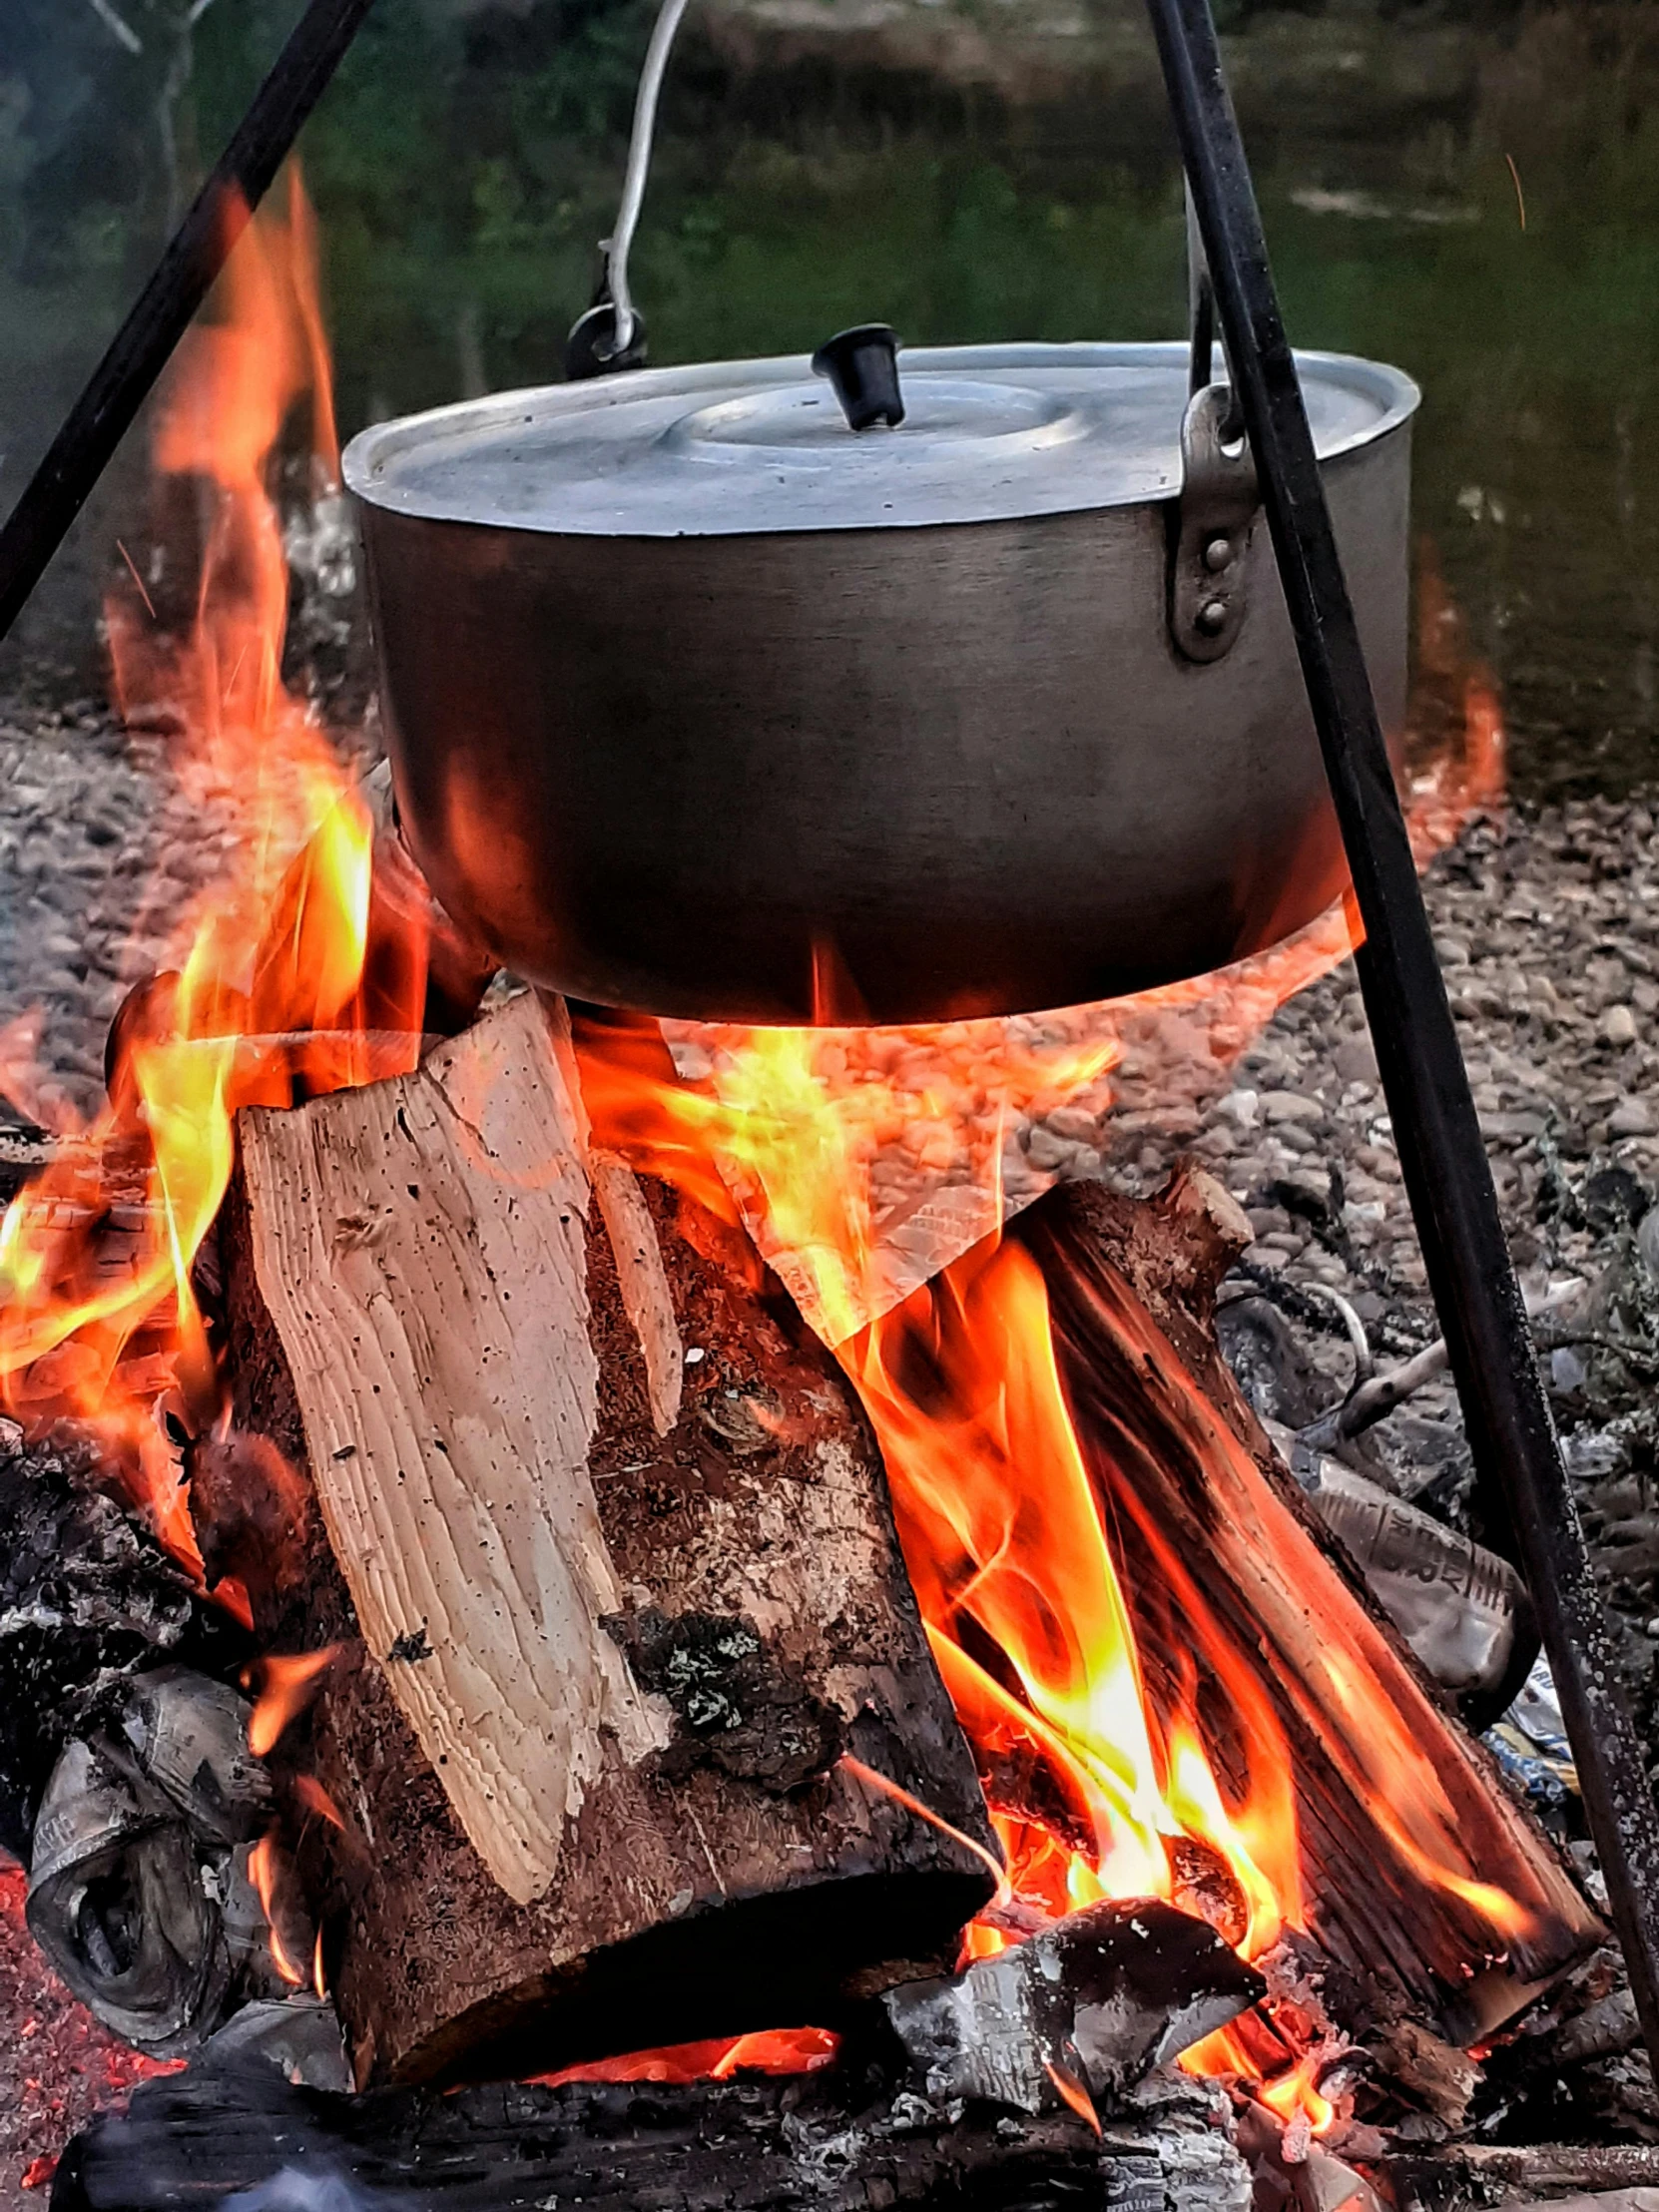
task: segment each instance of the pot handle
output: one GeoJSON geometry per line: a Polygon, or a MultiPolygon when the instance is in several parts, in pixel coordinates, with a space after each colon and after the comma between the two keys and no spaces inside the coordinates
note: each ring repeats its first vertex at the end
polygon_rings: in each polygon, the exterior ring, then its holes
{"type": "Polygon", "coordinates": [[[1248,610],[1248,559],[1260,502],[1256,468],[1236,415],[1235,395],[1226,383],[1206,383],[1191,394],[1181,429],[1183,484],[1174,508],[1169,571],[1168,622],[1172,643],[1186,660],[1206,664],[1224,658],[1236,641],[1248,610]]]}
{"type": "Polygon", "coordinates": [[[1168,623],[1172,642],[1184,659],[1204,664],[1223,659],[1237,639],[1247,611],[1247,563],[1259,501],[1259,487],[1236,396],[1229,381],[1214,381],[1215,312],[1212,283],[1189,185],[1185,189],[1190,333],[1189,398],[1181,427],[1182,489],[1174,508],[1169,564],[1168,623]]]}
{"type": "Polygon", "coordinates": [[[628,280],[628,261],[648,182],[658,102],[670,55],[688,0],[664,0],[651,33],[636,99],[622,200],[612,235],[601,242],[602,272],[593,302],[571,330],[566,347],[566,374],[573,379],[644,366],[646,359],[645,321],[633,304],[628,280]]]}

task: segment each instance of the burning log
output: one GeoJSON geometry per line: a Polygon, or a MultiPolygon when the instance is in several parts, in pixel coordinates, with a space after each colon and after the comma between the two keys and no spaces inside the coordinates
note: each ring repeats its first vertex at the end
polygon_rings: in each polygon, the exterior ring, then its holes
{"type": "Polygon", "coordinates": [[[245,1581],[265,1648],[286,1655],[337,1647],[311,1717],[307,1782],[292,1803],[328,1808],[297,1840],[312,1896],[322,1899],[323,1956],[361,2080],[437,2080],[546,2069],[572,2057],[833,2015],[866,1968],[935,1956],[989,1892],[987,1825],[972,1765],[924,1641],[894,1537],[877,1450],[833,1363],[768,1286],[748,1246],[686,1199],[588,1157],[574,1067],[536,1001],[524,996],[402,1078],[241,1118],[242,1174],[221,1224],[237,1427],[196,1454],[195,1507],[208,1570],[245,1581]]]}
{"type": "Polygon", "coordinates": [[[1011,1233],[1040,1270],[1048,1294],[1060,1377],[1083,1456],[1112,1523],[1148,1701],[1167,1726],[1195,1708],[1235,1805],[1251,1798],[1250,1754],[1276,1735],[1283,1741],[1301,1844],[1301,1928],[1325,1957],[1328,1995],[1345,1976],[1351,2025],[1381,2028],[1407,2014],[1435,2021],[1452,2044],[1473,2042],[1594,1945],[1603,1933],[1572,1880],[1378,1610],[1358,1574],[1285,1473],[1217,1351],[1212,1326],[1215,1285],[1251,1232],[1225,1192],[1203,1175],[1186,1175],[1149,1207],[1091,1185],[1068,1185],[1038,1202],[1011,1233]]]}

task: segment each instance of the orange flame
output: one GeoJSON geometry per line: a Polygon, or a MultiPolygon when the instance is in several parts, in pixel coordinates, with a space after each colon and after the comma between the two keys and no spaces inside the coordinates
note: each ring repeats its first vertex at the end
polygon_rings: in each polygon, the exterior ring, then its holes
{"type": "Polygon", "coordinates": [[[1057,2092],[1070,2109],[1088,2125],[1098,2137],[1103,2132],[1097,2110],[1085,2084],[1067,2069],[1045,2060],[1045,2070],[1057,2092]]]}
{"type": "Polygon", "coordinates": [[[280,1873],[275,1832],[270,1832],[253,1847],[249,1860],[249,1875],[270,1927],[269,1944],[272,1958],[279,1977],[293,1988],[305,1987],[307,1974],[289,1955],[277,1924],[276,1908],[276,1895],[280,1873]]]}
{"type": "MultiPolygon", "coordinates": [[[[844,1362],[877,1427],[930,1640],[983,1770],[1013,1898],[1038,1923],[1107,1896],[1186,1896],[1176,1869],[1183,1852],[1225,1875],[1219,1911],[1245,1953],[1259,1957],[1304,1917],[1293,1783],[1284,1740],[1247,1663],[1205,1613],[1178,1559],[1152,1545],[1245,1763],[1220,1772],[1192,1680],[1167,1713],[1149,1701],[1107,1515],[1063,1401],[1044,1283],[1021,1247],[996,1244],[1013,1121],[1083,1096],[1099,1108],[1134,1025],[1178,1016],[1213,1074],[1286,999],[1353,949],[1354,924],[1341,903],[1294,938],[1230,970],[1115,1004],[1026,1019],[896,1031],[673,1030],[677,1047],[703,1053],[707,1087],[678,1083],[655,1030],[618,1028],[584,1053],[584,1093],[599,1142],[637,1158],[752,1232],[844,1362]],[[927,1195],[895,1209],[876,1170],[896,1144],[924,1176],[927,1195]],[[945,1198],[940,1278],[941,1237],[915,1235],[928,1203],[945,1198]]],[[[293,417],[306,411],[313,486],[333,482],[334,432],[308,209],[292,175],[286,214],[256,220],[230,260],[219,320],[193,331],[165,391],[156,438],[157,471],[206,518],[189,629],[168,628],[132,560],[108,611],[118,691],[129,718],[177,731],[173,767],[185,809],[238,802],[240,830],[224,874],[171,923],[168,972],[124,1012],[110,1104],[0,1221],[0,1397],[32,1425],[68,1416],[94,1425],[176,1554],[200,1571],[176,1437],[218,1412],[216,1363],[191,1271],[231,1177],[235,1111],[408,1070],[418,1055],[427,953],[418,918],[399,914],[378,962],[373,822],[308,709],[280,680],[288,584],[271,472],[293,417]]],[[[1411,783],[1412,841],[1421,860],[1501,786],[1502,730],[1488,690],[1465,684],[1463,749],[1411,783]]],[[[574,2068],[554,2079],[669,2079],[827,2064],[835,2038],[813,2028],[771,2031],[574,2068]]],[[[1445,1880],[1431,1780],[1383,1727],[1366,1772],[1398,1770],[1398,1791],[1378,1809],[1381,1834],[1426,1880],[1445,1880]]],[[[1377,1732],[1360,1642],[1327,1653],[1328,1702],[1358,1733],[1377,1732]]],[[[1310,2052],[1261,2092],[1270,2109],[1330,2125],[1310,2052]]],[[[305,1684],[290,1677],[260,1699],[257,1749],[275,1744],[305,1684]]],[[[1494,1887],[1454,1875],[1462,1902],[1501,1932],[1519,1911],[1494,1887]]],[[[1255,2077],[1243,2041],[1223,2030],[1192,2062],[1255,2077]]],[[[0,1036],[0,1080],[23,1091],[29,1035],[0,1036]]],[[[274,1836],[249,1861],[269,1919],[279,1870],[274,1836]]],[[[1017,1912],[969,1931],[970,1953],[1000,1949],[1017,1912]]],[[[826,952],[822,1007],[843,1021],[853,1012],[826,952]]],[[[305,1984],[273,1922],[272,1953],[284,1980],[305,1984]]]]}
{"type": "MultiPolygon", "coordinates": [[[[1252,1772],[1242,1801],[1230,1800],[1213,1772],[1193,1713],[1155,1741],[1132,1631],[1100,1511],[1063,1399],[1041,1276],[1021,1248],[989,1241],[839,1347],[881,1442],[907,1562],[935,1655],[959,1715],[992,1775],[1009,1761],[1042,1770],[1077,1840],[990,1794],[1015,1893],[1050,1918],[1104,1898],[1172,1894],[1169,1842],[1187,1836],[1222,1857],[1246,1905],[1246,1947],[1257,1956],[1302,1919],[1301,1887],[1288,1759],[1267,1701],[1257,1693],[1241,1716],[1252,1772]]],[[[643,1072],[639,1056],[585,1050],[582,1085],[598,1137],[707,1194],[711,1152],[765,1194],[769,1217],[811,1277],[830,1334],[860,1311],[871,1250],[848,1119],[813,1075],[813,1032],[760,1030],[714,1100],[643,1072]],[[691,1177],[681,1167],[689,1149],[702,1155],[691,1177]]],[[[1002,1947],[1004,1931],[980,1923],[969,1943],[976,1955],[1002,1947]]],[[[1218,1636],[1217,1674],[1241,1674],[1218,1636]]],[[[883,1109],[875,1099],[861,1113],[867,1130],[883,1109]]]]}
{"type": "Polygon", "coordinates": [[[310,1775],[301,1775],[294,1778],[292,1786],[293,1794],[306,1810],[342,1833],[346,1824],[333,1800],[320,1782],[310,1775]]]}
{"type": "Polygon", "coordinates": [[[1304,2053],[1290,2072],[1276,2080],[1259,2086],[1256,2093],[1260,2102],[1288,2124],[1301,2115],[1313,2135],[1329,2133],[1337,2116],[1336,2106],[1319,2090],[1318,2079],[1327,2061],[1325,2053],[1317,2048],[1304,2053]]]}
{"type": "Polygon", "coordinates": [[[249,1747],[256,1756],[264,1758],[309,1702],[324,1675],[338,1654],[339,1646],[331,1645],[312,1652],[293,1655],[266,1655],[253,1671],[262,1685],[249,1725],[249,1747]]]}
{"type": "MultiPolygon", "coordinates": [[[[1186,1693],[1161,1714],[1148,1697],[1103,1499],[1083,1460],[1060,1382],[1044,1280],[1021,1245],[1000,1242],[1002,1143],[1012,1114],[1048,1108],[1105,1076],[1133,1022],[1166,1012],[1204,1011],[1214,1064],[1224,1066],[1280,1004],[1354,948],[1354,919],[1342,903],[1298,935],[1226,973],[1054,1018],[1036,1045],[1030,1022],[879,1032],[664,1027],[702,1080],[677,1082],[653,1031],[620,1019],[580,1035],[584,1096],[598,1141],[673,1182],[728,1221],[739,1215],[843,1362],[881,1441],[907,1563],[940,1672],[978,1757],[1007,1870],[998,1904],[966,1933],[967,1955],[989,1955],[1033,1926],[1102,1899],[1158,1895],[1213,1918],[1246,1956],[1259,1959],[1306,1922],[1295,1782],[1284,1732],[1258,1679],[1158,1530],[1138,1527],[1192,1641],[1186,1693]],[[870,1169],[886,1143],[902,1140],[915,1161],[919,1126],[939,1166],[977,1178],[982,1204],[957,1210],[957,1258],[931,1281],[908,1289],[894,1267],[870,1169]],[[1225,1780],[1211,1749],[1221,1729],[1233,1751],[1225,1780]]],[[[1514,1900],[1457,1872],[1444,1795],[1385,1699],[1363,1693],[1358,1643],[1335,1635],[1325,1655],[1327,1706],[1364,1750],[1347,1753],[1382,1836],[1423,1880],[1446,1887],[1501,1936],[1527,1920],[1514,1900]]],[[[1410,813],[1414,849],[1423,861],[1501,790],[1501,727],[1488,689],[1474,677],[1464,685],[1464,745],[1413,780],[1410,813]]],[[[1316,2133],[1332,2123],[1308,2053],[1262,2088],[1268,2108],[1316,2133]]],[[[1259,2078],[1245,2042],[1223,2029],[1187,2055],[1192,2070],[1259,2078]]]]}
{"type": "Polygon", "coordinates": [[[945,1820],[912,1793],[851,1755],[843,1754],[837,1763],[839,1767],[879,1793],[890,1797],[915,1816],[945,1835],[970,1854],[980,1859],[996,1884],[995,1904],[1006,1904],[1009,1894],[1004,1867],[978,1842],[945,1820]]]}
{"type": "MultiPolygon", "coordinates": [[[[1236,1733],[1250,1748],[1243,1800],[1229,1803],[1216,1777],[1192,1711],[1157,1733],[1104,1520],[1063,1398],[1042,1276],[1020,1246],[990,1242],[841,1350],[882,1445],[906,1559],[935,1656],[963,1724],[992,1773],[1039,1770],[1063,1807],[1073,1840],[990,1785],[1015,1895],[1051,1918],[1107,1898],[1172,1895],[1171,1842],[1186,1837],[1221,1855],[1246,1906],[1245,1952],[1257,1957],[1303,1917],[1289,1756],[1266,1699],[1252,1696],[1236,1733]]],[[[1227,1641],[1211,1629],[1217,1678],[1236,1691],[1227,1641]]],[[[1008,1939],[1000,1928],[979,1927],[971,1948],[982,1956],[1008,1939]]]]}
{"type": "Polygon", "coordinates": [[[371,926],[373,822],[307,707],[280,680],[288,579],[271,475],[290,417],[308,407],[313,485],[323,487],[335,470],[333,421],[307,208],[291,174],[285,216],[261,214],[232,253],[220,294],[223,316],[188,333],[165,388],[155,438],[156,469],[205,519],[193,616],[183,633],[162,628],[139,592],[116,590],[108,614],[118,694],[127,717],[176,732],[170,760],[182,812],[237,802],[238,836],[223,875],[171,922],[169,970],[123,1010],[110,1102],[48,1170],[15,1198],[0,1225],[0,1398],[34,1427],[65,1417],[91,1425],[173,1553],[200,1573],[176,1435],[202,1429],[218,1409],[216,1364],[192,1280],[193,1258],[215,1220],[232,1172],[236,1109],[406,1070],[416,1060],[425,968],[423,942],[400,944],[393,1004],[364,990],[371,926]]]}
{"type": "MultiPolygon", "coordinates": [[[[1015,1145],[1018,1124],[1069,1104],[1096,1121],[1113,1105],[1113,1072],[1151,1057],[1162,1098],[1200,1100],[1225,1088],[1231,1065],[1284,1003],[1350,955],[1363,933],[1346,896],[1302,929],[1225,969],[1113,1001],[1020,1016],[898,1028],[772,1029],[675,1021],[659,1025],[695,1090],[678,1081],[656,1025],[613,1016],[584,1056],[584,1093],[605,1142],[626,1153],[631,1146],[728,1220],[734,1210],[826,1342],[837,1345],[892,1308],[1054,1181],[1015,1145]]],[[[1419,867],[1452,841],[1472,816],[1502,799],[1505,736],[1490,680],[1465,658],[1455,614],[1424,556],[1419,629],[1436,730],[1405,776],[1406,827],[1419,867]]]]}

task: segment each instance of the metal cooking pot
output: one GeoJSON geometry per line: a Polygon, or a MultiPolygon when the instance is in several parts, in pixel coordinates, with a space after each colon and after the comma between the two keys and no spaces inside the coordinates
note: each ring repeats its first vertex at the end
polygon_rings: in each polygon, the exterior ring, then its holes
{"type": "MultiPolygon", "coordinates": [[[[906,350],[897,358],[898,426],[850,427],[884,373],[878,330],[829,358],[833,389],[801,357],[648,369],[466,403],[365,431],[344,455],[362,526],[395,790],[407,840],[445,905],[525,976],[573,995],[663,1014],[766,1021],[913,1021],[1074,1004],[1201,972],[1267,945],[1315,915],[1347,876],[1248,450],[1229,439],[1227,387],[1190,388],[1187,344],[1031,344],[906,350]]],[[[1400,371],[1339,355],[1302,354],[1300,371],[1384,730],[1398,744],[1406,687],[1409,422],[1419,394],[1400,371]]]]}

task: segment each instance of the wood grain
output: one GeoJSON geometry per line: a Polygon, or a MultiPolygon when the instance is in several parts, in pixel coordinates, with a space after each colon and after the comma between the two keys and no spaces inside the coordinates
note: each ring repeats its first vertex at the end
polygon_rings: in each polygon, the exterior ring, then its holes
{"type": "Polygon", "coordinates": [[[913,1958],[931,1969],[992,1886],[977,1856],[859,1775],[870,1769],[983,1845],[992,1841],[973,1766],[926,1644],[899,1553],[878,1452],[846,1381],[736,1231],[619,1162],[583,1157],[585,1119],[560,1014],[522,997],[393,1082],[243,1120],[243,1159],[221,1220],[233,1423],[192,1484],[204,1549],[249,1588],[263,1649],[339,1651],[315,1704],[278,1750],[293,1778],[291,1833],[359,2080],[451,2080],[533,2072],[621,2047],[836,2017],[851,1993],[913,1958]],[[310,1817],[300,1784],[321,1786],[344,1827],[310,1817]]]}
{"type": "Polygon", "coordinates": [[[562,1837],[610,1743],[632,1760],[662,1746],[668,1731],[599,1621],[623,1606],[587,1468],[597,1408],[598,1366],[588,1337],[583,1224],[588,1195],[570,1103],[537,1004],[523,997],[409,1075],[285,1111],[252,1110],[243,1121],[256,1276],[294,1378],[318,1499],[371,1655],[430,1648],[432,1663],[388,1667],[391,1689],[472,1844],[499,1885],[520,1905],[544,1894],[557,1875],[562,1837]]]}

